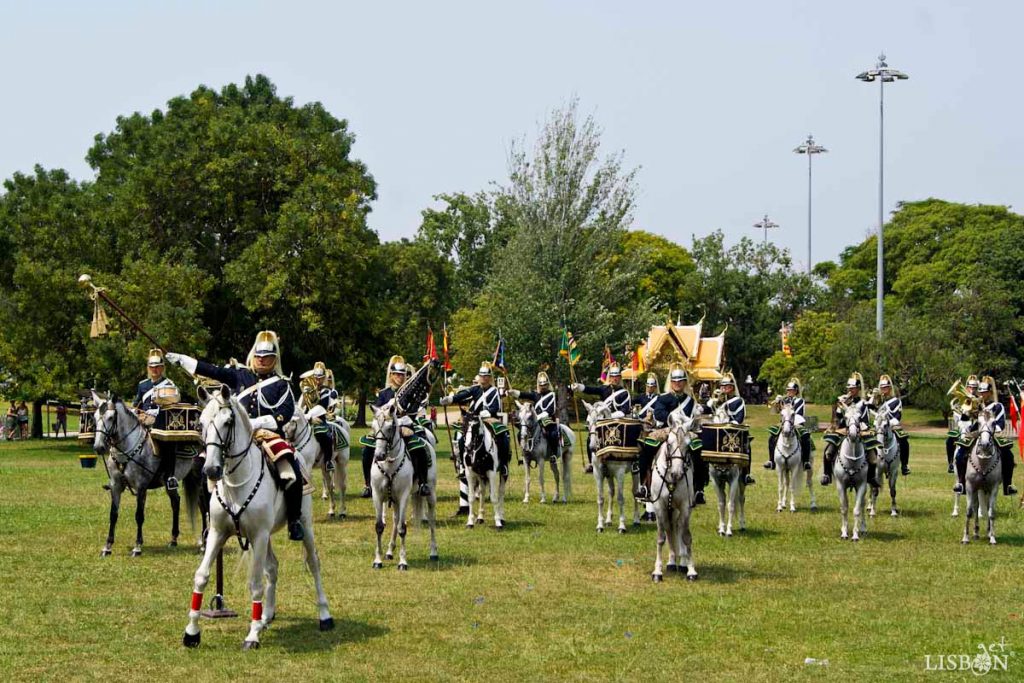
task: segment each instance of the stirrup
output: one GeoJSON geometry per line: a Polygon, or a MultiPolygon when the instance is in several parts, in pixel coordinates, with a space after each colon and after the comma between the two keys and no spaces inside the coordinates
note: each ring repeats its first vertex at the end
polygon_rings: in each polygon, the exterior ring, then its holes
{"type": "Polygon", "coordinates": [[[908,467],[901,467],[901,474],[902,476],[906,476],[910,474],[911,472],[910,468],[908,467]]]}
{"type": "Polygon", "coordinates": [[[820,486],[826,486],[830,485],[832,481],[832,477],[828,474],[823,474],[820,479],[820,486]]]}
{"type": "Polygon", "coordinates": [[[429,496],[431,492],[429,485],[425,483],[420,484],[418,491],[419,495],[424,496],[429,496]]]}
{"type": "Polygon", "coordinates": [[[304,538],[304,531],[301,522],[296,520],[288,524],[288,530],[289,540],[296,541],[302,541],[304,538]]]}
{"type": "Polygon", "coordinates": [[[953,489],[952,489],[954,493],[961,494],[965,493],[964,492],[964,485],[958,482],[958,483],[954,485],[953,489]]]}
{"type": "Polygon", "coordinates": [[[1017,494],[1018,492],[1017,488],[1013,484],[1008,484],[1004,486],[1004,495],[1008,496],[1017,494]]]}
{"type": "Polygon", "coordinates": [[[647,486],[642,483],[638,485],[634,494],[634,498],[647,502],[649,501],[649,492],[647,486]]]}
{"type": "Polygon", "coordinates": [[[776,466],[773,460],[767,460],[763,465],[764,469],[771,470],[775,470],[776,466]]]}
{"type": "Polygon", "coordinates": [[[744,484],[747,485],[754,485],[756,482],[752,476],[749,473],[744,475],[744,484]]]}
{"type": "Polygon", "coordinates": [[[947,473],[954,473],[954,465],[953,463],[949,463],[947,469],[947,473]]]}
{"type": "Polygon", "coordinates": [[[694,501],[693,506],[706,504],[704,493],[702,490],[697,490],[694,495],[694,501]]]}
{"type": "Polygon", "coordinates": [[[584,472],[588,474],[589,474],[593,473],[594,469],[592,463],[588,463],[585,467],[584,472]]]}
{"type": "Polygon", "coordinates": [[[165,482],[166,490],[169,492],[178,490],[179,485],[179,481],[173,476],[169,476],[165,482]]]}
{"type": "Polygon", "coordinates": [[[360,496],[362,498],[369,498],[373,495],[369,486],[365,486],[360,496]]]}

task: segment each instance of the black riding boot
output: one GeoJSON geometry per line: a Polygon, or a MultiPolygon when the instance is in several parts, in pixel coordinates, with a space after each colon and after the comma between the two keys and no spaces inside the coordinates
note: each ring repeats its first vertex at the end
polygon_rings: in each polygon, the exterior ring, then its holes
{"type": "Polygon", "coordinates": [[[649,500],[649,481],[652,463],[656,455],[656,448],[643,443],[640,449],[639,458],[636,466],[638,475],[636,489],[634,492],[634,497],[645,501],[649,500]]]}
{"type": "Polygon", "coordinates": [[[509,464],[511,459],[510,442],[507,433],[497,439],[497,445],[499,461],[499,471],[502,477],[509,477],[509,464]]]}
{"type": "Polygon", "coordinates": [[[804,470],[809,471],[811,470],[811,465],[810,461],[812,448],[811,445],[811,437],[809,432],[805,432],[800,438],[801,454],[801,460],[804,470]]]}
{"type": "Polygon", "coordinates": [[[773,470],[777,467],[774,461],[774,454],[778,436],[774,434],[770,434],[768,438],[768,459],[763,465],[765,469],[773,470]]]}
{"type": "Polygon", "coordinates": [[[427,448],[418,448],[410,451],[414,472],[414,479],[419,482],[419,486],[418,491],[421,496],[430,496],[430,488],[427,482],[428,472],[429,466],[427,448]]]}
{"type": "Polygon", "coordinates": [[[586,450],[588,463],[585,467],[585,473],[593,473],[593,454],[590,447],[589,442],[586,450]]]}
{"type": "Polygon", "coordinates": [[[370,488],[370,476],[374,454],[374,449],[368,446],[364,446],[361,458],[362,466],[362,470],[364,478],[364,489],[361,495],[362,498],[370,498],[372,494],[370,488]]]}
{"type": "Polygon", "coordinates": [[[823,474],[820,481],[822,486],[828,486],[832,481],[832,477],[837,451],[837,447],[830,443],[826,442],[823,451],[823,474]]]}
{"type": "Polygon", "coordinates": [[[966,448],[959,447],[955,455],[955,465],[958,482],[952,490],[956,493],[965,493],[965,479],[967,467],[967,458],[968,454],[966,448]]]}
{"type": "Polygon", "coordinates": [[[905,476],[910,474],[910,470],[908,465],[909,459],[909,438],[897,438],[901,465],[901,474],[905,476]]]}
{"type": "Polygon", "coordinates": [[[1013,458],[1012,446],[1009,448],[1001,449],[1001,464],[1003,487],[1003,494],[1009,496],[1017,493],[1017,489],[1012,484],[1012,477],[1015,464],[1013,458]]]}
{"type": "Polygon", "coordinates": [[[316,434],[316,439],[320,447],[325,466],[328,472],[333,472],[335,468],[333,455],[334,451],[332,435],[328,432],[316,434]]]}
{"type": "Polygon", "coordinates": [[[293,468],[296,479],[284,491],[289,540],[300,541],[304,539],[304,531],[300,520],[303,494],[303,478],[300,468],[293,458],[289,456],[289,461],[293,468]]]}
{"type": "Polygon", "coordinates": [[[953,473],[954,471],[955,440],[951,437],[947,437],[945,443],[947,462],[947,473],[953,473]]]}
{"type": "Polygon", "coordinates": [[[694,501],[694,505],[701,505],[705,504],[704,490],[709,480],[709,469],[708,464],[704,461],[701,450],[691,450],[691,454],[694,468],[694,484],[695,488],[694,501]]]}
{"type": "Polygon", "coordinates": [[[877,463],[872,463],[868,461],[867,483],[873,487],[880,488],[880,484],[877,478],[877,463]]]}

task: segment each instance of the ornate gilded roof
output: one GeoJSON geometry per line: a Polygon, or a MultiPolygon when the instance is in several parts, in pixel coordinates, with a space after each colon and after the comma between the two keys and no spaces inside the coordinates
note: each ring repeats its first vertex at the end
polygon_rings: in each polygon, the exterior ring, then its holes
{"type": "MultiPolygon", "coordinates": [[[[700,380],[718,380],[723,376],[722,369],[725,341],[723,332],[715,337],[702,337],[703,319],[694,325],[671,324],[671,320],[664,325],[656,325],[651,328],[645,346],[645,365],[655,371],[667,369],[672,363],[679,362],[684,364],[689,375],[700,380]]],[[[624,368],[622,376],[627,380],[637,379],[631,368],[624,368]]]]}

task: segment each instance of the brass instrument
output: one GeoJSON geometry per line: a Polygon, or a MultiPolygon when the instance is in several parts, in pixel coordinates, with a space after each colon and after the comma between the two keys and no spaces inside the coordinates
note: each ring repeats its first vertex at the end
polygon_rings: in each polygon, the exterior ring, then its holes
{"type": "Polygon", "coordinates": [[[957,379],[947,392],[947,396],[953,396],[950,405],[952,412],[961,415],[973,415],[977,413],[982,406],[983,402],[980,396],[968,394],[961,381],[957,379]]]}
{"type": "Polygon", "coordinates": [[[312,370],[301,375],[300,384],[301,398],[304,412],[311,410],[319,401],[320,390],[318,381],[312,374],[312,370]]]}
{"type": "Polygon", "coordinates": [[[881,402],[881,393],[880,389],[876,387],[872,391],[869,397],[868,402],[871,406],[879,406],[881,402]]]}

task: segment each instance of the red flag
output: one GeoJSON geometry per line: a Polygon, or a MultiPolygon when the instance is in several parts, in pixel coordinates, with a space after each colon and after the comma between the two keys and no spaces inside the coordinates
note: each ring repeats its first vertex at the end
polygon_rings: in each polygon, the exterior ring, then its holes
{"type": "MultiPolygon", "coordinates": [[[[1018,449],[1020,457],[1024,462],[1024,416],[1018,409],[1018,449]]],[[[1024,390],[1021,390],[1019,396],[1021,402],[1020,406],[1024,408],[1024,390]]]]}
{"type": "Polygon", "coordinates": [[[443,367],[445,372],[450,372],[452,369],[449,356],[449,341],[446,323],[443,328],[443,345],[444,365],[443,367]]]}
{"type": "Polygon", "coordinates": [[[1019,431],[1018,428],[1019,410],[1015,398],[1011,395],[1009,399],[1010,408],[1009,413],[1011,424],[1014,429],[1019,431]]]}
{"type": "Polygon", "coordinates": [[[423,362],[428,362],[432,360],[436,360],[438,357],[434,340],[434,336],[431,328],[428,325],[428,329],[426,345],[426,352],[423,358],[423,362]]]}
{"type": "Polygon", "coordinates": [[[634,378],[639,374],[640,370],[640,350],[638,346],[637,350],[632,353],[631,364],[631,368],[634,374],[634,378]]]}

